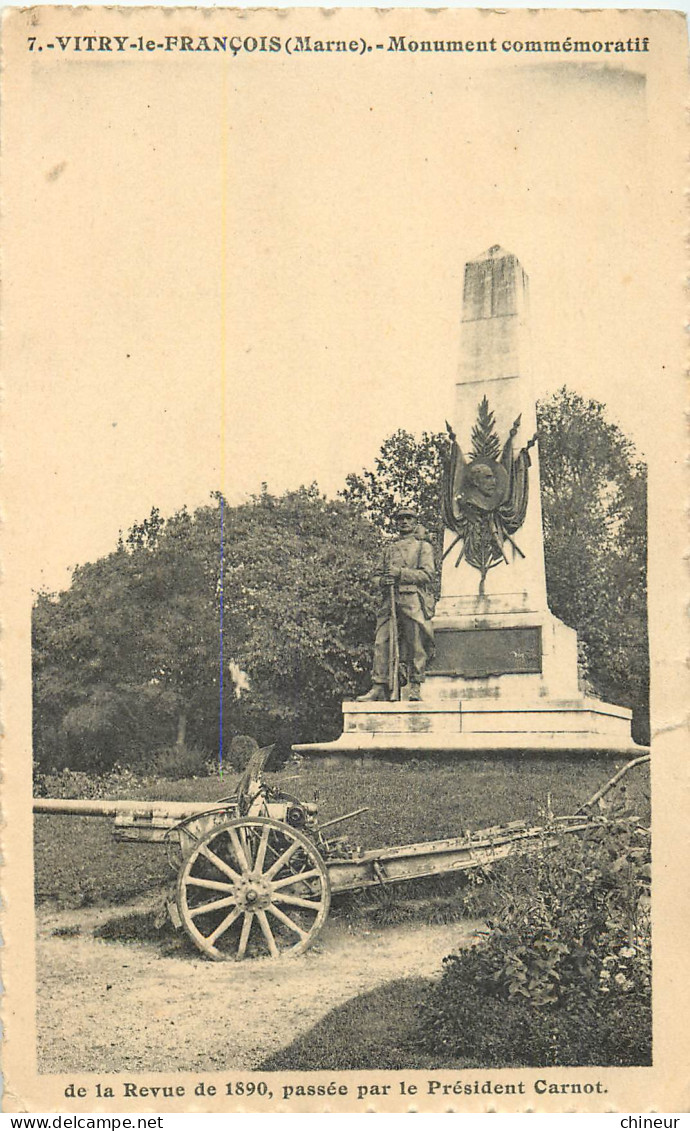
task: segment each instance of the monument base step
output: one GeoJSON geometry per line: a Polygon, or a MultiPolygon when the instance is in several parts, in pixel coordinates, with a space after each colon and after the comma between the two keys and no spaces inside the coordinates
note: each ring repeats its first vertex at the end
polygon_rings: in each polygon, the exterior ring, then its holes
{"type": "Polygon", "coordinates": [[[371,757],[472,756],[501,751],[539,755],[598,752],[615,756],[627,755],[631,757],[643,750],[631,739],[631,710],[586,696],[571,699],[545,699],[529,702],[504,698],[488,700],[473,699],[437,702],[344,702],[343,707],[343,734],[336,741],[296,745],[295,750],[310,757],[339,756],[371,757]]]}
{"type": "Polygon", "coordinates": [[[404,735],[360,733],[343,734],[339,739],[329,742],[293,745],[293,750],[307,757],[334,763],[393,761],[398,762],[421,759],[450,761],[486,757],[552,757],[556,758],[601,756],[628,760],[649,752],[648,748],[637,745],[630,737],[618,739],[604,736],[556,732],[487,734],[475,733],[448,735],[412,734],[404,735]]]}
{"type": "Polygon", "coordinates": [[[519,732],[524,733],[559,732],[610,735],[629,739],[632,715],[630,710],[584,695],[573,698],[528,700],[503,697],[496,699],[460,699],[439,701],[343,702],[343,733],[358,732],[385,733],[401,735],[425,733],[438,734],[480,732],[489,734],[519,732]]]}

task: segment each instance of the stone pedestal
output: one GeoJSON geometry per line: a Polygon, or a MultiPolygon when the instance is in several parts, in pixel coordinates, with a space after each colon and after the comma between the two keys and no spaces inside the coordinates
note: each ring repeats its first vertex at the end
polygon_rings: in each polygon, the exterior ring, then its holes
{"type": "Polygon", "coordinates": [[[509,699],[488,682],[486,686],[471,688],[473,694],[463,699],[447,697],[436,702],[359,703],[346,701],[343,705],[344,730],[340,738],[333,742],[297,745],[294,749],[310,756],[363,759],[443,756],[474,757],[502,752],[517,755],[540,755],[572,753],[598,753],[633,757],[643,751],[630,738],[631,711],[585,696],[562,699],[527,700],[519,695],[509,699]]]}
{"type": "Polygon", "coordinates": [[[631,736],[631,711],[587,697],[578,687],[577,634],[553,616],[547,605],[534,393],[531,383],[527,277],[515,256],[495,247],[466,265],[463,304],[461,364],[456,389],[453,429],[457,437],[459,474],[454,482],[452,529],[446,529],[440,598],[434,620],[436,652],[428,670],[421,703],[343,703],[343,734],[336,742],[296,747],[308,755],[362,755],[455,753],[475,755],[495,750],[546,753],[601,751],[615,755],[640,753],[631,736]],[[474,530],[490,530],[497,550],[486,560],[457,530],[467,515],[474,530]],[[529,462],[527,502],[512,485],[519,461],[529,462]]]}

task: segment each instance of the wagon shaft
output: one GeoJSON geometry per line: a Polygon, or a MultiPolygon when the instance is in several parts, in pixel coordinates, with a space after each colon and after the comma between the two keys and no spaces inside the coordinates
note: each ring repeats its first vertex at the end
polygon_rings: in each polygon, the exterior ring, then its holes
{"type": "MultiPolygon", "coordinates": [[[[541,828],[525,828],[520,829],[484,830],[469,836],[367,851],[353,859],[327,859],[327,865],[332,892],[336,893],[388,883],[394,883],[490,865],[510,855],[538,851],[556,844],[558,838],[552,831],[541,828]]],[[[591,827],[591,821],[582,820],[564,827],[561,831],[572,832],[591,827]]]]}

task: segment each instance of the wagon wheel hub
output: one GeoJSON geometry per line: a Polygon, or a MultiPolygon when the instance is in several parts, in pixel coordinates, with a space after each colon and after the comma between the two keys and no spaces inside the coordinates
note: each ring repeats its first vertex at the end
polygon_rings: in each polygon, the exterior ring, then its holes
{"type": "Polygon", "coordinates": [[[178,881],[177,901],[183,925],[197,946],[213,959],[233,959],[301,953],[311,946],[327,917],[330,904],[330,887],[327,869],[315,844],[305,833],[282,822],[262,817],[245,817],[231,820],[213,828],[195,845],[183,864],[178,881]]]}
{"type": "Polygon", "coordinates": [[[259,881],[239,883],[236,887],[237,906],[244,911],[253,911],[269,907],[272,901],[272,885],[259,881]]]}

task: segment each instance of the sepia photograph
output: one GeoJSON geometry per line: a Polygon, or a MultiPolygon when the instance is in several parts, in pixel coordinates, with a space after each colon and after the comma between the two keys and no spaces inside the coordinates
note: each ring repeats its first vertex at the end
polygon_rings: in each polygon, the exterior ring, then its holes
{"type": "Polygon", "coordinates": [[[681,1110],[687,1035],[678,1030],[688,965],[678,949],[688,905],[681,873],[687,806],[686,434],[683,358],[685,21],[678,12],[87,8],[7,9],[3,32],[5,493],[5,881],[7,1111],[552,1111],[681,1110]]]}

